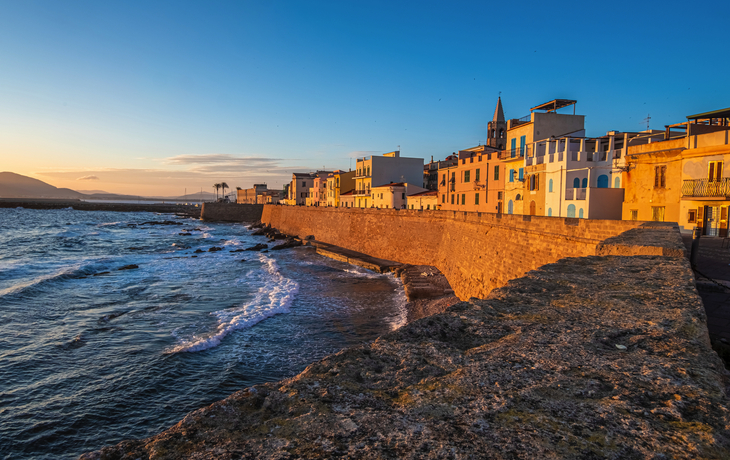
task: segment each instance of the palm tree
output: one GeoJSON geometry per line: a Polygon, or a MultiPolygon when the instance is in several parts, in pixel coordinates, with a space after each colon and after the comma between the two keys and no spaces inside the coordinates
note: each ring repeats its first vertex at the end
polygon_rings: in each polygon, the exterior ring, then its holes
{"type": "Polygon", "coordinates": [[[226,188],[229,188],[228,184],[225,182],[223,182],[219,184],[223,190],[223,197],[225,197],[225,192],[226,188]]]}
{"type": "Polygon", "coordinates": [[[219,183],[217,183],[213,185],[214,190],[215,188],[216,194],[216,202],[218,199],[218,192],[221,187],[221,184],[219,183]]]}

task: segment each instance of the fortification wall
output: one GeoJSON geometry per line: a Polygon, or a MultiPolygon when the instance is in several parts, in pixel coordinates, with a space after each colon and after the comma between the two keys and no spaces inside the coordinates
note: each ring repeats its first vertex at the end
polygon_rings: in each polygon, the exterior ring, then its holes
{"type": "Polygon", "coordinates": [[[263,209],[263,205],[251,204],[221,203],[203,203],[201,214],[201,219],[205,221],[232,222],[258,222],[261,218],[263,209]]]}
{"type": "Polygon", "coordinates": [[[539,267],[566,257],[581,257],[595,255],[659,255],[682,256],[684,249],[675,224],[528,216],[450,211],[326,208],[265,205],[261,220],[286,233],[302,236],[313,235],[315,239],[376,257],[404,263],[434,265],[447,277],[457,296],[465,300],[471,297],[484,298],[494,289],[539,267]],[[629,231],[631,238],[621,237],[629,231]]]}

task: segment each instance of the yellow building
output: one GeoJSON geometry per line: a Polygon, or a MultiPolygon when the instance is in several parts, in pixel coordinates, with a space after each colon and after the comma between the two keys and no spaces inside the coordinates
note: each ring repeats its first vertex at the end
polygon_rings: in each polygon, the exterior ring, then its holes
{"type": "Polygon", "coordinates": [[[416,185],[405,183],[391,183],[371,188],[371,194],[373,207],[381,209],[406,209],[407,205],[407,199],[408,195],[427,191],[427,189],[416,185]]]}
{"type": "Polygon", "coordinates": [[[728,225],[728,206],[730,202],[730,180],[725,172],[724,164],[730,160],[730,108],[688,116],[686,122],[670,126],[664,131],[652,131],[636,138],[637,145],[629,145],[624,182],[626,190],[622,217],[627,220],[645,220],[677,222],[683,232],[691,232],[694,227],[701,227],[703,235],[726,237],[728,225]]]}
{"type": "Polygon", "coordinates": [[[331,176],[327,180],[327,206],[340,207],[341,203],[340,197],[342,193],[352,191],[355,189],[355,177],[356,171],[350,171],[346,172],[341,170],[338,170],[333,172],[331,176]]]}

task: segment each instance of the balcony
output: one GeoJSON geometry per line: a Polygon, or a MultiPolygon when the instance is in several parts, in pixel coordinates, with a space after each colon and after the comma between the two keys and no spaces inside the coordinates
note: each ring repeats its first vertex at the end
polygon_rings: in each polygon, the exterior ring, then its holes
{"type": "Polygon", "coordinates": [[[586,198],[587,188],[570,188],[566,189],[565,196],[565,201],[580,200],[585,200],[586,198]]]}
{"type": "Polygon", "coordinates": [[[525,155],[530,155],[531,150],[531,146],[527,145],[521,148],[510,149],[498,152],[498,158],[501,160],[506,160],[524,158],[525,155]]]}
{"type": "Polygon", "coordinates": [[[709,181],[708,179],[692,180],[683,180],[682,193],[683,197],[715,197],[726,198],[730,197],[730,178],[722,178],[718,181],[709,181]]]}
{"type": "Polygon", "coordinates": [[[369,189],[366,189],[362,190],[355,190],[353,191],[353,195],[357,195],[359,196],[366,195],[370,195],[370,191],[369,189]]]}

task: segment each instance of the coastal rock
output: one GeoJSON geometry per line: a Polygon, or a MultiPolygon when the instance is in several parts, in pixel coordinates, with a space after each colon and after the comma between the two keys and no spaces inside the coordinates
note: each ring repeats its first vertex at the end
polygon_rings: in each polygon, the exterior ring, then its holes
{"type": "Polygon", "coordinates": [[[163,221],[150,221],[144,222],[138,225],[179,225],[180,227],[184,223],[167,220],[163,221]]]}
{"type": "Polygon", "coordinates": [[[246,250],[244,249],[240,248],[235,250],[230,250],[229,252],[233,253],[242,252],[246,250]]]}
{"type": "Polygon", "coordinates": [[[181,236],[191,236],[192,234],[188,232],[182,232],[178,234],[181,236]]]}
{"type": "Polygon", "coordinates": [[[287,241],[271,248],[271,250],[280,250],[295,247],[302,246],[302,241],[297,239],[288,239],[287,241]]]}
{"type": "Polygon", "coordinates": [[[259,251],[263,249],[267,249],[269,245],[261,243],[254,246],[247,248],[245,248],[245,251],[259,251]]]}
{"type": "Polygon", "coordinates": [[[117,269],[118,271],[125,270],[138,269],[139,267],[138,265],[134,264],[130,264],[121,267],[117,269]]]}
{"type": "Polygon", "coordinates": [[[196,253],[202,253],[206,251],[203,251],[203,250],[199,248],[200,249],[197,249],[193,252],[196,253]]]}
{"type": "Polygon", "coordinates": [[[208,252],[214,252],[221,251],[224,249],[221,247],[216,247],[214,246],[210,248],[209,247],[208,252]]]}
{"type": "Polygon", "coordinates": [[[128,441],[85,455],[81,459],[278,458],[552,458],[730,459],[730,412],[726,393],[727,375],[718,356],[709,347],[703,306],[693,284],[694,279],[686,259],[655,255],[570,257],[542,267],[493,291],[484,299],[459,302],[440,314],[417,320],[368,344],[341,351],[309,366],[304,372],[290,379],[251,387],[189,415],[168,430],[145,440],[128,441]]]}

